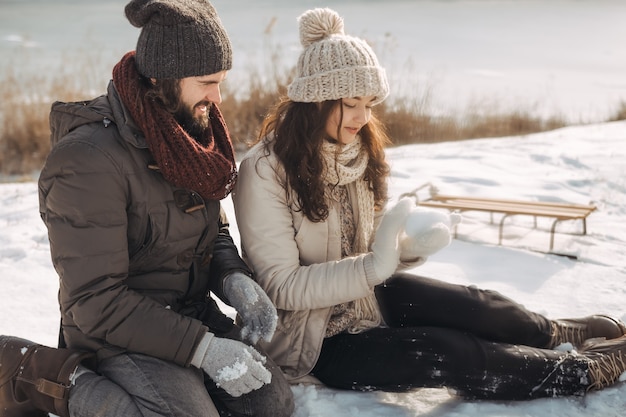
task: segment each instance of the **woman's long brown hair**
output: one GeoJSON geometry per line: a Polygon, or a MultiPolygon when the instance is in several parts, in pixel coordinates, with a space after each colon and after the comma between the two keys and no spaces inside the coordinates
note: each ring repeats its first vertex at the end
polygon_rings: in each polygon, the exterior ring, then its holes
{"type": "MultiPolygon", "coordinates": [[[[329,212],[328,204],[325,198],[325,182],[323,176],[324,165],[321,155],[323,141],[327,139],[326,122],[335,107],[343,105],[341,100],[326,101],[321,103],[302,103],[283,98],[272,110],[262,124],[259,135],[259,140],[268,139],[265,143],[267,155],[271,147],[284,168],[287,184],[282,185],[293,190],[297,196],[299,208],[310,221],[317,222],[325,220],[329,212]]],[[[376,207],[381,208],[385,205],[387,198],[387,178],[389,174],[389,166],[386,161],[384,150],[390,141],[381,122],[372,114],[370,120],[360,131],[362,143],[369,155],[369,160],[364,177],[373,193],[376,207]]]]}

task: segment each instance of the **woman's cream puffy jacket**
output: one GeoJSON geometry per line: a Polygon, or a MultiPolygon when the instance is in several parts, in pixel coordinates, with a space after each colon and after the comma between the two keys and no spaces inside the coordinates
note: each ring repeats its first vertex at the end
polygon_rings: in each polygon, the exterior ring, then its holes
{"type": "MultiPolygon", "coordinates": [[[[249,151],[240,164],[237,186],[233,196],[238,227],[241,237],[242,254],[255,273],[255,278],[278,308],[279,323],[272,342],[263,346],[272,358],[292,381],[307,375],[313,368],[319,356],[332,306],[367,296],[371,291],[366,274],[372,272],[372,256],[367,254],[341,259],[341,247],[340,208],[338,202],[333,202],[329,209],[329,216],[325,221],[311,222],[298,209],[294,196],[285,187],[285,174],[274,154],[266,155],[263,144],[259,143],[249,151]]],[[[347,187],[352,201],[356,201],[356,189],[352,184],[347,187]]],[[[375,228],[381,216],[377,213],[375,223],[375,228]]],[[[359,214],[354,212],[356,222],[359,214]]]]}

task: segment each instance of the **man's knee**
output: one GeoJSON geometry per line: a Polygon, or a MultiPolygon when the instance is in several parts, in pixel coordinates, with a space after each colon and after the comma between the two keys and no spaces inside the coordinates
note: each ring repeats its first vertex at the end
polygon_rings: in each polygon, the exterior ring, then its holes
{"type": "Polygon", "coordinates": [[[290,385],[286,379],[280,368],[268,359],[267,365],[272,375],[272,380],[269,384],[261,388],[255,397],[261,401],[257,400],[258,407],[255,410],[255,417],[289,417],[293,415],[295,408],[295,403],[293,393],[290,385]]]}

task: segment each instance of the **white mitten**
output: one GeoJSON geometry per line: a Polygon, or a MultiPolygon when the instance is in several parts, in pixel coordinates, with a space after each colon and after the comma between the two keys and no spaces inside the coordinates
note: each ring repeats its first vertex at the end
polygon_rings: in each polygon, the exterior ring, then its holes
{"type": "Polygon", "coordinates": [[[377,230],[371,250],[374,277],[368,276],[371,285],[377,285],[381,283],[395,272],[398,264],[400,255],[398,238],[405,224],[406,219],[414,203],[408,198],[402,198],[396,205],[385,212],[377,230]]]}
{"type": "Polygon", "coordinates": [[[451,243],[451,229],[461,222],[462,216],[458,213],[446,213],[422,207],[416,207],[408,214],[405,224],[405,229],[400,238],[400,260],[403,262],[418,262],[437,252],[451,243]]]}

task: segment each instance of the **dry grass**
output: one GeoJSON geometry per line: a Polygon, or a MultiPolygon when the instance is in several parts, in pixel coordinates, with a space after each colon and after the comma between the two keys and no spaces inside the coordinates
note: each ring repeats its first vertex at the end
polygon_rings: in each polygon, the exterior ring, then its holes
{"type": "MultiPolygon", "coordinates": [[[[0,119],[1,123],[0,138],[0,167],[3,174],[22,174],[35,169],[40,165],[42,160],[49,151],[47,115],[49,109],[40,104],[37,96],[25,97],[18,77],[10,73],[2,82],[0,86],[0,95],[3,99],[0,103],[0,119]]],[[[34,82],[42,82],[35,78],[34,82]]]]}
{"type": "MultiPolygon", "coordinates": [[[[10,69],[0,73],[0,163],[0,175],[29,175],[38,171],[41,167],[49,150],[49,132],[48,115],[51,103],[55,100],[70,101],[88,99],[104,92],[102,70],[96,59],[86,60],[90,61],[82,67],[80,75],[69,71],[48,71],[52,76],[23,76],[10,69]]],[[[558,118],[546,120],[534,116],[528,111],[501,112],[497,110],[468,111],[460,116],[433,115],[428,112],[427,99],[393,98],[376,107],[377,115],[384,120],[395,145],[518,135],[548,130],[564,126],[566,122],[558,118]]],[[[249,141],[255,137],[258,128],[267,111],[286,90],[292,69],[282,71],[278,51],[271,53],[270,68],[262,71],[268,77],[263,77],[258,69],[251,68],[247,83],[243,85],[226,84],[221,107],[238,151],[244,149],[249,141]]],[[[624,103],[610,120],[626,120],[626,103],[624,103]]]]}
{"type": "Polygon", "coordinates": [[[615,111],[614,114],[609,120],[612,121],[626,120],[626,101],[622,100],[620,104],[615,111]]]}
{"type": "Polygon", "coordinates": [[[246,149],[248,144],[256,138],[258,129],[267,112],[282,96],[286,94],[288,82],[292,75],[292,70],[283,68],[280,63],[280,56],[278,49],[273,49],[268,62],[269,68],[262,69],[262,73],[270,75],[263,76],[258,68],[248,68],[247,84],[237,84],[226,81],[222,96],[223,100],[220,106],[236,148],[240,151],[246,149]]]}
{"type": "Polygon", "coordinates": [[[65,67],[45,72],[38,71],[33,74],[17,73],[22,63],[11,61],[14,65],[8,66],[0,74],[0,145],[0,175],[28,175],[40,169],[50,149],[49,136],[49,113],[52,102],[58,99],[66,101],[81,100],[89,98],[96,94],[93,88],[97,83],[97,74],[102,73],[91,70],[98,64],[93,58],[86,58],[81,72],[69,70],[65,67]]]}

